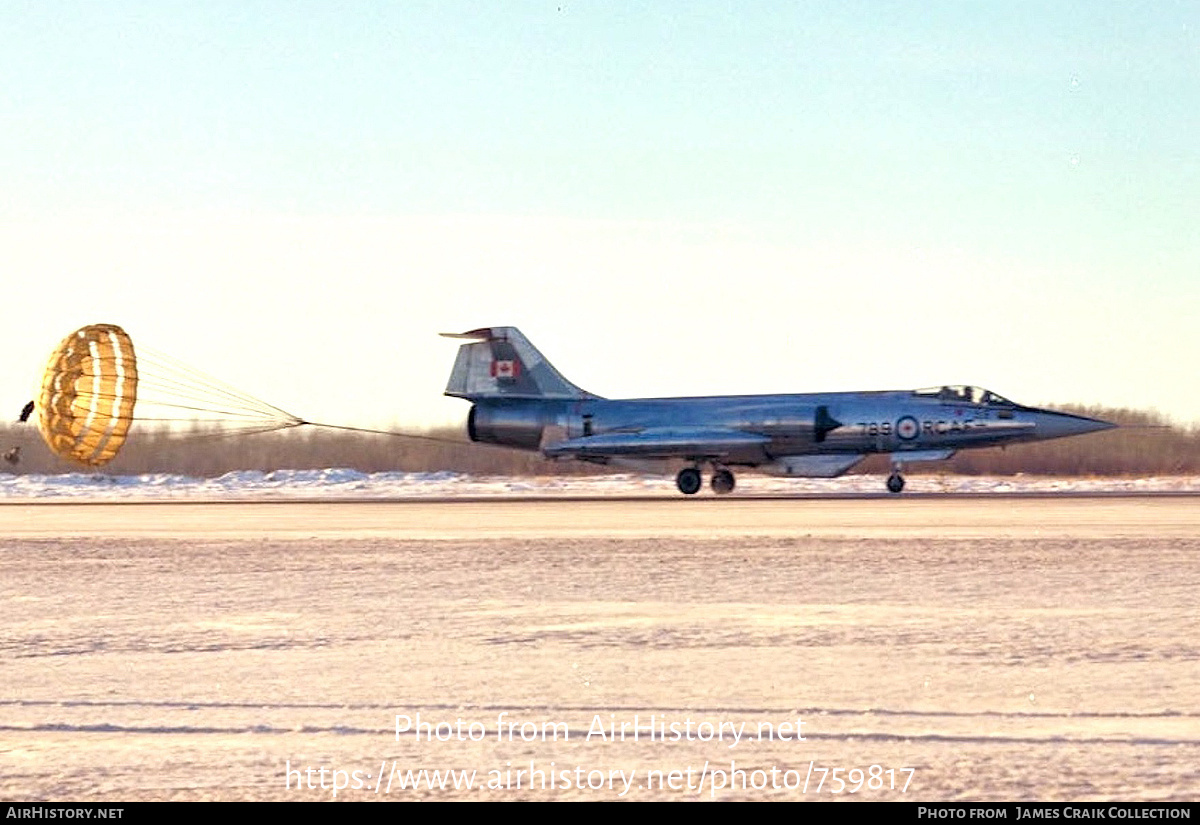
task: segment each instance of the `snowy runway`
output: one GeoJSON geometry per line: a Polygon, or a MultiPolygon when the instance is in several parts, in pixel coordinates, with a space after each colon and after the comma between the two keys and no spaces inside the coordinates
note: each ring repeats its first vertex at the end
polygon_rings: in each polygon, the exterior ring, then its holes
{"type": "Polygon", "coordinates": [[[1200,514],[1193,498],[921,498],[798,500],[655,500],[159,504],[6,504],[0,507],[0,796],[9,799],[333,799],[390,798],[618,798],[731,798],[831,798],[838,779],[859,779],[855,797],[867,799],[1193,799],[1200,777],[1200,648],[1193,597],[1200,585],[1200,514]],[[397,735],[397,715],[414,721],[419,713],[431,736],[397,735]],[[712,733],[745,733],[736,744],[712,733]]]}

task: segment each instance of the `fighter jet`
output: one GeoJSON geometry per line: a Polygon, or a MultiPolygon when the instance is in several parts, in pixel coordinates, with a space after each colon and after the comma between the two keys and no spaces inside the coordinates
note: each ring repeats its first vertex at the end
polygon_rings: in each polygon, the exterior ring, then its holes
{"type": "Polygon", "coordinates": [[[1071,436],[1113,428],[1114,424],[1082,416],[1020,405],[986,389],[959,385],[913,390],[610,400],[583,390],[566,379],[515,327],[491,327],[443,336],[473,341],[460,346],[445,394],[472,402],[466,426],[471,441],[543,453],[547,458],[576,460],[652,472],[669,472],[681,464],[675,479],[680,492],[691,496],[701,491],[706,468],[715,494],[729,494],[735,487],[734,469],[753,469],[777,476],[833,478],[846,472],[872,453],[888,455],[892,466],[886,489],[899,494],[904,487],[903,469],[911,463],[949,459],[958,450],[1071,436]]]}

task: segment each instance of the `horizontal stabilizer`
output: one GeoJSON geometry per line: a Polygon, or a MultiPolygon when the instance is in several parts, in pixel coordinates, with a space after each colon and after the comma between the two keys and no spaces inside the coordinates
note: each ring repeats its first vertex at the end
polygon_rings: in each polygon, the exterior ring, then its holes
{"type": "Polygon", "coordinates": [[[483,328],[461,333],[439,333],[440,337],[456,339],[479,340],[486,341],[496,339],[502,340],[502,336],[498,335],[494,336],[491,328],[483,328]]]}
{"type": "Polygon", "coordinates": [[[690,458],[722,457],[735,451],[767,444],[770,438],[759,434],[723,429],[673,428],[655,428],[633,433],[609,433],[571,439],[547,445],[542,450],[547,457],[662,456],[686,456],[690,458]]]}

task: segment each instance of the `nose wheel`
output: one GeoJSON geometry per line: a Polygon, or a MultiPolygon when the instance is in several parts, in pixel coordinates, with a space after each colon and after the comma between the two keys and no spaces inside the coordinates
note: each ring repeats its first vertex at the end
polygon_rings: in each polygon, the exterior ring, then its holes
{"type": "Polygon", "coordinates": [[[896,494],[901,492],[905,485],[905,479],[898,473],[893,473],[887,480],[887,489],[892,493],[896,494]]]}

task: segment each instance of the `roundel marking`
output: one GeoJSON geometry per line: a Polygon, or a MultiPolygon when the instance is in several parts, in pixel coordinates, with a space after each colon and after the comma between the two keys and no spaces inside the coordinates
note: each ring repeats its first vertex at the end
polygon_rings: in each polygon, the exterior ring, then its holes
{"type": "Polygon", "coordinates": [[[896,421],[896,432],[899,438],[906,441],[910,441],[914,439],[919,435],[920,429],[918,421],[913,416],[903,416],[896,421]]]}

